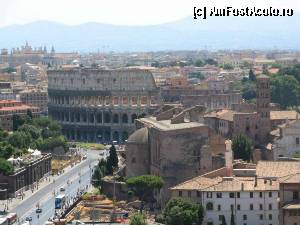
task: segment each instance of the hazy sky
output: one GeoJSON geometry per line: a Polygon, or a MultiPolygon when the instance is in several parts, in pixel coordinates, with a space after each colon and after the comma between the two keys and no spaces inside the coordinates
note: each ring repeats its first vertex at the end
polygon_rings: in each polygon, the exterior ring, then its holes
{"type": "Polygon", "coordinates": [[[115,24],[126,25],[146,25],[163,23],[176,20],[188,16],[192,16],[194,6],[210,6],[214,5],[219,7],[226,6],[242,7],[241,3],[247,6],[252,6],[269,7],[269,6],[285,8],[292,8],[298,11],[300,10],[300,0],[209,0],[0,0],[0,27],[15,24],[22,24],[40,20],[44,20],[55,21],[74,25],[89,22],[95,22],[115,24]]]}

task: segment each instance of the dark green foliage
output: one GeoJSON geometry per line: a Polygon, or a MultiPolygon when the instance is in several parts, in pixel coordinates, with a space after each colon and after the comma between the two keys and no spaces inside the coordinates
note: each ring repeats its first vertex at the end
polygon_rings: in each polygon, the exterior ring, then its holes
{"type": "Polygon", "coordinates": [[[130,189],[131,188],[134,191],[135,195],[139,197],[141,201],[152,201],[153,199],[153,190],[156,189],[161,189],[164,183],[161,177],[152,175],[141,175],[143,176],[132,177],[128,179],[127,179],[126,183],[130,189]]]}
{"type": "Polygon", "coordinates": [[[8,67],[3,69],[2,68],[2,72],[7,73],[11,73],[16,72],[18,71],[14,68],[12,67],[8,67]]]}
{"type": "Polygon", "coordinates": [[[95,168],[94,172],[92,176],[92,181],[93,185],[98,187],[101,186],[101,180],[107,173],[106,168],[106,164],[107,162],[103,159],[101,159],[98,163],[98,164],[95,168]]]}
{"type": "Polygon", "coordinates": [[[16,115],[14,114],[12,118],[13,122],[13,131],[19,130],[17,129],[24,124],[26,120],[25,118],[20,116],[21,115],[16,115]]]}
{"type": "Polygon", "coordinates": [[[194,64],[196,67],[203,67],[205,65],[202,60],[198,59],[200,60],[196,60],[194,64]]]}
{"type": "Polygon", "coordinates": [[[24,132],[28,134],[30,134],[31,138],[35,140],[39,138],[40,136],[40,130],[36,127],[33,125],[28,124],[24,124],[20,127],[19,127],[18,131],[20,131],[24,132]]]}
{"type": "Polygon", "coordinates": [[[115,146],[113,145],[112,145],[109,150],[109,155],[107,159],[106,169],[108,174],[112,175],[114,170],[118,168],[118,158],[115,146]]]}
{"type": "Polygon", "coordinates": [[[225,70],[233,70],[234,68],[231,64],[226,63],[220,67],[223,68],[225,70]]]}
{"type": "Polygon", "coordinates": [[[9,135],[8,139],[8,143],[15,147],[19,149],[27,148],[29,147],[31,142],[32,142],[32,139],[29,133],[26,133],[22,131],[15,131],[13,134],[9,135]]]}
{"type": "Polygon", "coordinates": [[[201,80],[205,79],[204,75],[202,74],[200,73],[202,72],[194,72],[192,73],[191,73],[187,76],[190,78],[197,78],[201,80]]]}
{"type": "Polygon", "coordinates": [[[5,159],[1,158],[0,159],[0,173],[4,174],[5,175],[12,175],[14,173],[14,169],[12,164],[5,159]]]}
{"type": "Polygon", "coordinates": [[[300,84],[298,80],[294,77],[289,75],[276,75],[271,77],[272,98],[272,101],[279,104],[284,107],[294,106],[299,104],[300,92],[300,84]]]}
{"type": "Polygon", "coordinates": [[[252,69],[250,69],[249,74],[249,80],[252,81],[256,81],[256,76],[252,69]]]}
{"type": "Polygon", "coordinates": [[[0,158],[8,159],[17,152],[17,149],[10,144],[5,141],[6,142],[0,142],[0,158]]]}
{"type": "Polygon", "coordinates": [[[198,225],[201,225],[203,220],[204,212],[203,207],[200,205],[195,203],[190,200],[181,198],[172,198],[167,204],[164,210],[163,214],[165,222],[166,225],[190,225],[194,223],[198,225]]]}
{"type": "Polygon", "coordinates": [[[248,138],[243,135],[239,135],[235,137],[234,136],[232,143],[232,148],[234,155],[234,159],[242,159],[249,162],[251,158],[252,147],[252,143],[251,142],[248,138]]]}
{"type": "Polygon", "coordinates": [[[210,58],[205,60],[205,64],[212,65],[213,65],[217,66],[218,64],[219,63],[215,60],[210,58]]]}
{"type": "Polygon", "coordinates": [[[139,213],[137,213],[133,214],[130,218],[130,220],[129,225],[147,225],[145,216],[143,214],[139,213]]]}

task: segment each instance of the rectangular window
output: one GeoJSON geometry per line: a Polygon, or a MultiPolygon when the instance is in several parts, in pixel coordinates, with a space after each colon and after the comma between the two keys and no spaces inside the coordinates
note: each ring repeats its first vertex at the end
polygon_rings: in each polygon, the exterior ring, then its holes
{"type": "Polygon", "coordinates": [[[234,205],[231,205],[231,211],[234,211],[234,205]]]}
{"type": "Polygon", "coordinates": [[[178,194],[179,197],[182,197],[182,191],[179,191],[178,194]]]}
{"type": "Polygon", "coordinates": [[[217,207],[219,212],[220,210],[221,212],[221,205],[219,205],[217,207]]]}
{"type": "Polygon", "coordinates": [[[272,204],[269,204],[269,210],[272,210],[272,204]]]}
{"type": "Polygon", "coordinates": [[[216,193],[217,198],[222,198],[222,193],[218,192],[219,193],[216,193]]]}
{"type": "Polygon", "coordinates": [[[191,191],[188,191],[188,197],[191,198],[191,191]]]}
{"type": "Polygon", "coordinates": [[[263,210],[263,205],[261,203],[259,206],[260,210],[263,210]]]}
{"type": "Polygon", "coordinates": [[[269,214],[269,220],[272,220],[272,214],[269,214]]]}
{"type": "Polygon", "coordinates": [[[250,198],[253,198],[253,192],[250,192],[250,198]]]}
{"type": "Polygon", "coordinates": [[[253,204],[250,204],[250,210],[253,210],[254,206],[253,208],[253,204]]]}
{"type": "Polygon", "coordinates": [[[237,198],[240,198],[240,192],[237,192],[237,198]]]}
{"type": "Polygon", "coordinates": [[[243,220],[247,220],[247,215],[243,215],[243,220]]]}
{"type": "Polygon", "coordinates": [[[259,216],[260,220],[263,220],[263,214],[260,214],[259,216]]]}
{"type": "Polygon", "coordinates": [[[199,191],[197,191],[197,197],[201,197],[201,192],[199,191]]]}
{"type": "Polygon", "coordinates": [[[230,198],[234,198],[234,192],[230,192],[229,195],[230,198]]]}
{"type": "Polygon", "coordinates": [[[297,137],[296,140],[296,145],[299,145],[300,139],[299,141],[299,137],[297,137]]]}
{"type": "Polygon", "coordinates": [[[272,192],[269,192],[269,197],[272,197],[272,192]]]}
{"type": "Polygon", "coordinates": [[[222,221],[222,218],[225,216],[223,215],[219,215],[219,221],[222,221]]]}
{"type": "Polygon", "coordinates": [[[293,200],[298,200],[299,198],[299,192],[295,191],[293,193],[293,200]]]}
{"type": "Polygon", "coordinates": [[[240,210],[241,206],[240,208],[240,204],[237,205],[237,210],[240,210]]]}
{"type": "Polygon", "coordinates": [[[259,194],[260,199],[261,198],[263,197],[263,193],[261,191],[259,194]]]}

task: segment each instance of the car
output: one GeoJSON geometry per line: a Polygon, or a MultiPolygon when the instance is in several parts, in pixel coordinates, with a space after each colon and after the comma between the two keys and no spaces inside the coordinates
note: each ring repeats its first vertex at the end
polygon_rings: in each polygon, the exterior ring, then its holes
{"type": "Polygon", "coordinates": [[[26,216],[25,221],[30,221],[28,222],[32,221],[32,217],[27,217],[26,216]]]}
{"type": "Polygon", "coordinates": [[[64,192],[65,190],[64,186],[63,188],[62,186],[60,189],[61,192],[64,192]]]}
{"type": "Polygon", "coordinates": [[[36,211],[36,213],[42,213],[42,209],[41,208],[37,208],[36,211]]]}
{"type": "Polygon", "coordinates": [[[87,159],[87,155],[85,155],[81,158],[83,158],[83,160],[87,159]]]}

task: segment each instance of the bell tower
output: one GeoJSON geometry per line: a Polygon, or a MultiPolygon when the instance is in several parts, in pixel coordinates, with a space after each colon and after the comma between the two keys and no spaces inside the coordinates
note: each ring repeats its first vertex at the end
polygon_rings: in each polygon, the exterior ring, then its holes
{"type": "Polygon", "coordinates": [[[270,114],[271,90],[270,92],[270,80],[268,76],[264,75],[261,75],[257,77],[257,93],[256,104],[258,117],[257,124],[257,140],[260,144],[268,142],[269,132],[271,131],[270,114]]]}

